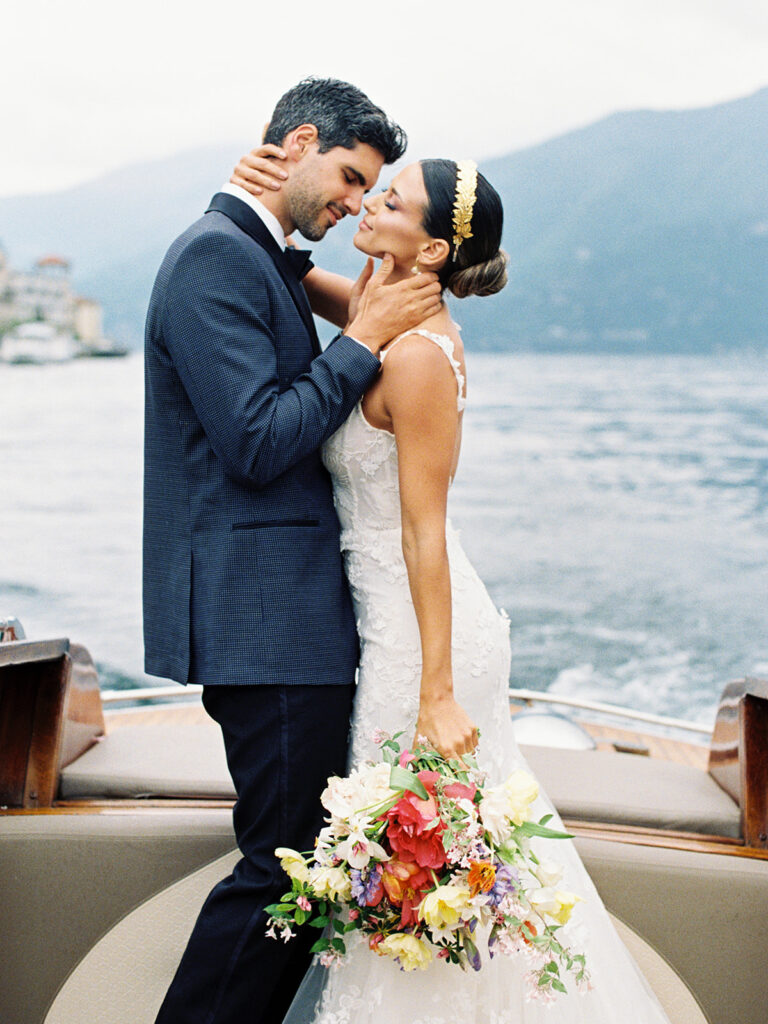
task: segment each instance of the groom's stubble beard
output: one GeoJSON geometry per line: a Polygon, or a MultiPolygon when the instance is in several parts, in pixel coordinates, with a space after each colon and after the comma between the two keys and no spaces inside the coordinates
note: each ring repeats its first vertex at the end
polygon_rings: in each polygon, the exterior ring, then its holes
{"type": "MultiPolygon", "coordinates": [[[[290,217],[295,226],[308,241],[320,241],[324,236],[331,225],[323,221],[322,216],[326,211],[327,201],[309,181],[301,180],[295,180],[287,198],[290,217]]],[[[338,213],[343,211],[334,206],[338,213]]]]}

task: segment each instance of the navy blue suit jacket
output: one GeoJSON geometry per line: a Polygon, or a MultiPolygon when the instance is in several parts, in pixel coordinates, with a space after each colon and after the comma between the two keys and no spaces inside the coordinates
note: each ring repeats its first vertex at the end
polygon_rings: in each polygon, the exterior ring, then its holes
{"type": "Polygon", "coordinates": [[[349,684],[359,658],[355,622],[339,550],[339,530],[329,478],[320,460],[319,446],[341,425],[379,370],[379,359],[344,335],[321,353],[305,293],[293,269],[258,216],[237,197],[218,193],[206,214],[173,243],[158,273],[147,316],[145,358],[144,627],[146,672],[186,683],[221,684],[349,684]]]}

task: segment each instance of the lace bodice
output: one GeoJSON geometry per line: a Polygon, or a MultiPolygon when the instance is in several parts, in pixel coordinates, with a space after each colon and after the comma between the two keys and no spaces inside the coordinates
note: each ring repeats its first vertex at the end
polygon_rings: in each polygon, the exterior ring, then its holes
{"type": "MultiPolygon", "coordinates": [[[[352,540],[352,535],[363,530],[379,531],[389,529],[399,530],[400,524],[400,500],[395,436],[388,431],[373,426],[365,419],[361,400],[343,425],[326,443],[323,449],[323,460],[333,479],[335,501],[343,532],[342,547],[352,540]]],[[[418,334],[432,341],[445,353],[457,379],[457,405],[460,413],[466,404],[464,376],[454,354],[454,342],[449,336],[418,329],[407,334],[418,334]]],[[[406,335],[399,335],[381,355],[382,363],[388,354],[406,335]]]]}

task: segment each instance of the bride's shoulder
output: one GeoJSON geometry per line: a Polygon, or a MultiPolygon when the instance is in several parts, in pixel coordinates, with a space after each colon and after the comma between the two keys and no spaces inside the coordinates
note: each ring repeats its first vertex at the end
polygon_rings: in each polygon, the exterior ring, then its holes
{"type": "Polygon", "coordinates": [[[461,371],[460,361],[461,357],[460,342],[446,333],[437,333],[420,328],[402,335],[384,351],[382,359],[381,386],[386,402],[409,403],[416,402],[422,406],[436,406],[453,400],[455,395],[457,370],[461,371]]]}
{"type": "Polygon", "coordinates": [[[410,330],[402,333],[386,346],[380,353],[383,365],[388,358],[398,363],[407,358],[414,358],[413,353],[418,352],[425,353],[434,352],[434,357],[439,358],[439,349],[453,357],[462,358],[463,348],[459,326],[441,316],[441,318],[433,318],[410,330]]]}

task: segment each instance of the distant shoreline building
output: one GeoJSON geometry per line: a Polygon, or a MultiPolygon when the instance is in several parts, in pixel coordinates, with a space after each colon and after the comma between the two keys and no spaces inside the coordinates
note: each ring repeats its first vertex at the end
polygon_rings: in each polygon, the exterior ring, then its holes
{"type": "Polygon", "coordinates": [[[99,302],[77,295],[72,288],[70,262],[59,255],[46,255],[37,260],[32,270],[27,272],[15,270],[9,264],[4,251],[0,245],[0,360],[16,362],[46,362],[46,348],[52,360],[58,361],[79,356],[116,355],[125,353],[103,336],[103,311],[99,302]]]}

